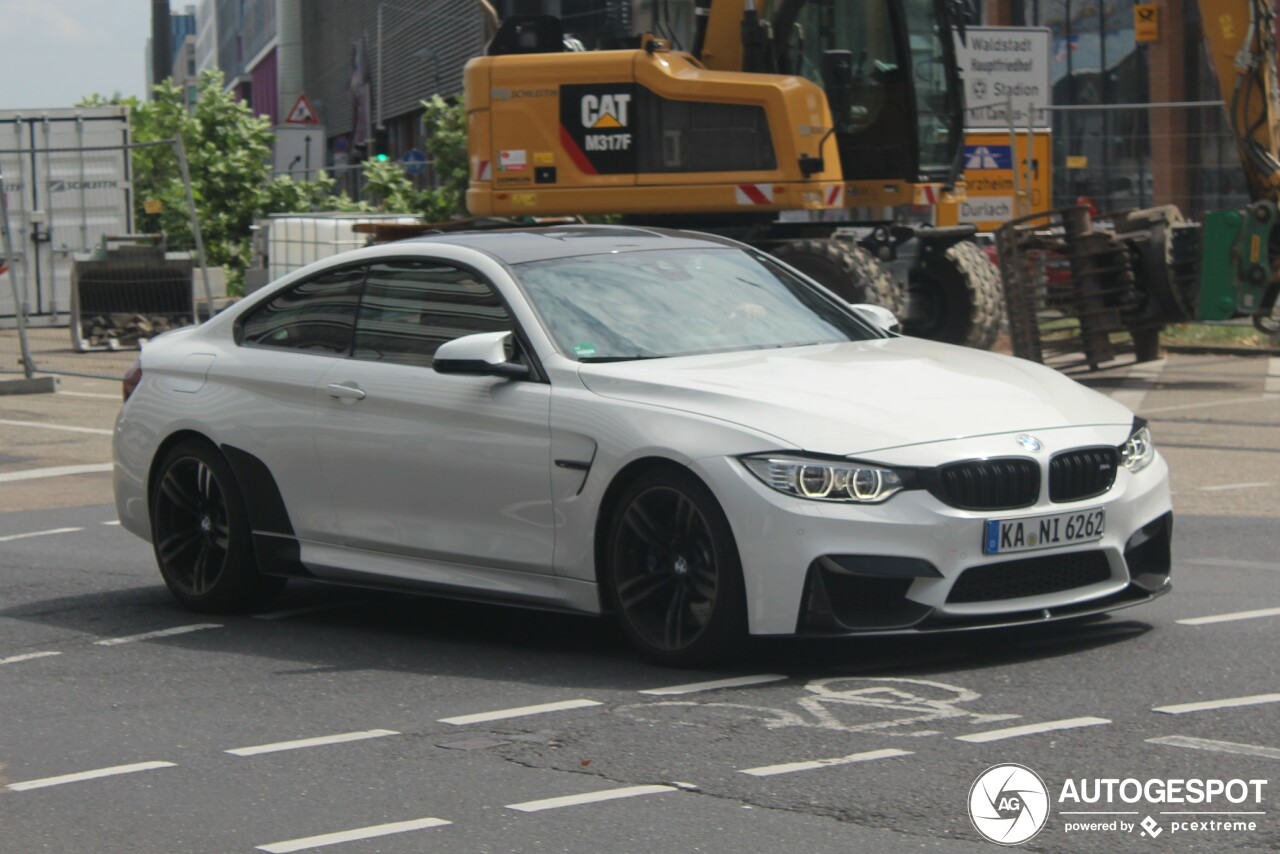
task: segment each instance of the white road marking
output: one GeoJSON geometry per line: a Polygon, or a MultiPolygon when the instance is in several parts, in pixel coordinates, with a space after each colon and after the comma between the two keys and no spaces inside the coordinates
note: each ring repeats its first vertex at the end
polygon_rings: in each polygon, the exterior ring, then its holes
{"type": "Polygon", "coordinates": [[[1152,362],[1140,364],[1130,369],[1120,387],[1111,394],[1112,399],[1133,411],[1137,411],[1144,401],[1152,381],[1158,379],[1166,365],[1166,359],[1160,359],[1152,362]]]}
{"type": "Polygon", "coordinates": [[[1257,756],[1270,759],[1280,760],[1280,748],[1269,747],[1197,738],[1187,736],[1175,735],[1169,736],[1145,739],[1149,743],[1233,754],[1257,756]]]}
{"type": "Polygon", "coordinates": [[[120,526],[121,522],[118,520],[112,520],[108,521],[101,522],[102,525],[107,526],[120,526]]]}
{"type": "Polygon", "coordinates": [[[76,526],[75,527],[61,528],[3,536],[0,536],[0,542],[6,542],[28,538],[68,533],[78,532],[84,529],[76,526]]]}
{"type": "Polygon", "coordinates": [[[1280,607],[1260,609],[1178,620],[1178,624],[1189,625],[1201,625],[1257,618],[1280,616],[1280,607]]]}
{"type": "Polygon", "coordinates": [[[1264,385],[1264,395],[1271,397],[1280,397],[1280,357],[1271,357],[1268,363],[1268,369],[1264,385]]]}
{"type": "Polygon", "coordinates": [[[1229,491],[1242,489],[1270,487],[1273,482],[1245,482],[1239,483],[1199,487],[1197,491],[1206,492],[1210,492],[1229,491]]]}
{"type": "Polygon", "coordinates": [[[256,846],[256,849],[273,854],[283,854],[347,842],[373,838],[417,830],[450,825],[450,821],[437,818],[423,818],[421,819],[369,826],[344,831],[256,846]]]}
{"type": "Polygon", "coordinates": [[[25,661],[47,657],[61,655],[60,651],[43,651],[12,656],[6,658],[0,659],[0,665],[19,663],[25,661]]]}
{"type": "Polygon", "coordinates": [[[348,607],[351,603],[327,603],[318,605],[307,606],[266,613],[252,615],[254,619],[267,620],[275,620],[303,614],[312,613],[344,607],[348,607]]]}
{"type": "Polygon", "coordinates": [[[786,680],[788,676],[773,674],[763,674],[759,675],[737,677],[658,688],[641,690],[641,694],[660,696],[680,695],[725,688],[742,687],[786,680]]]}
{"type": "Polygon", "coordinates": [[[100,464],[91,464],[49,467],[0,473],[0,482],[13,482],[82,474],[111,472],[113,468],[113,463],[104,463],[100,464]]]}
{"type": "Polygon", "coordinates": [[[472,714],[440,719],[438,722],[456,725],[464,725],[573,709],[602,705],[602,702],[586,699],[576,699],[472,714]]]}
{"type": "Polygon", "coordinates": [[[523,812],[534,812],[578,805],[666,792],[679,791],[676,787],[664,785],[640,785],[558,797],[507,805],[507,808],[523,812]]]}
{"type": "Polygon", "coordinates": [[[89,398],[106,399],[118,402],[122,402],[122,394],[109,394],[85,392],[69,391],[60,390],[56,393],[60,396],[62,395],[89,398]]]}
{"type": "Polygon", "coordinates": [[[224,628],[223,624],[193,624],[148,632],[135,635],[93,641],[94,645],[111,646],[163,637],[178,635],[207,629],[224,628]]]}
{"type": "Polygon", "coordinates": [[[1191,558],[1184,561],[1197,566],[1214,567],[1232,569],[1256,569],[1276,571],[1280,571],[1280,563],[1271,563],[1226,559],[1199,559],[1191,558]]]}
{"type": "Polygon", "coordinates": [[[1224,400],[1208,401],[1197,403],[1174,405],[1163,407],[1145,409],[1142,414],[1157,414],[1207,408],[1214,408],[1240,404],[1274,403],[1280,398],[1249,397],[1247,398],[1235,398],[1224,400]]]}
{"type": "Polygon", "coordinates": [[[1035,734],[1082,727],[1110,724],[1111,720],[1095,717],[1079,717],[1024,725],[969,734],[955,737],[959,740],[974,743],[983,743],[1035,734]]]}
{"type": "Polygon", "coordinates": [[[1206,701],[1155,707],[1151,711],[1168,714],[1182,714],[1208,710],[1246,706],[1280,702],[1280,693],[1272,693],[1206,701]]]}
{"type": "Polygon", "coordinates": [[[894,749],[881,749],[842,757],[786,763],[745,769],[740,769],[740,773],[760,777],[776,775],[842,765],[910,755],[913,751],[894,749]]]}
{"type": "Polygon", "coordinates": [[[14,791],[24,791],[82,781],[169,767],[176,767],[176,763],[164,761],[151,761],[127,765],[117,766],[70,774],[22,782],[8,784],[7,789],[14,791]]]}
{"type": "Polygon", "coordinates": [[[44,430],[57,430],[69,432],[87,433],[98,435],[112,435],[113,431],[108,429],[82,427],[41,422],[35,422],[0,419],[0,425],[6,426],[27,427],[36,428],[44,430]]]}
{"type": "Polygon", "coordinates": [[[243,757],[333,744],[350,742],[400,734],[399,732],[385,729],[374,729],[374,730],[351,732],[247,747],[230,749],[223,752],[243,757]]]}

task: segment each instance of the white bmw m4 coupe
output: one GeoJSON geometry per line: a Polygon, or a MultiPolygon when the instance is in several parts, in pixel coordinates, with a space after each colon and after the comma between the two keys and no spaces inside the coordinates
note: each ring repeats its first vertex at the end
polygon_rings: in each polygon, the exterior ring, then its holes
{"type": "Polygon", "coordinates": [[[198,327],[172,331],[150,342],[125,380],[126,400],[114,433],[116,502],[123,526],[152,543],[163,580],[184,606],[204,611],[259,609],[292,578],[614,615],[631,641],[647,656],[675,664],[706,664],[732,653],[746,635],[921,633],[1006,626],[1095,614],[1147,601],[1169,589],[1172,519],[1167,468],[1144,422],[1123,406],[1043,366],[1013,358],[900,336],[888,311],[848,304],[769,255],[726,239],[653,229],[576,226],[435,236],[347,252],[288,275],[198,327]]]}

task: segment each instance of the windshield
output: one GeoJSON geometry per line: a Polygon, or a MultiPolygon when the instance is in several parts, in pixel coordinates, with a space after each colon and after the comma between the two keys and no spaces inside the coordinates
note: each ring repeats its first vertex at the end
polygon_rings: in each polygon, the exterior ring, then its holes
{"type": "Polygon", "coordinates": [[[516,276],[561,354],[582,361],[608,361],[795,346],[869,339],[879,335],[831,299],[762,256],[727,247],[597,255],[528,263],[515,266],[516,276]]]}

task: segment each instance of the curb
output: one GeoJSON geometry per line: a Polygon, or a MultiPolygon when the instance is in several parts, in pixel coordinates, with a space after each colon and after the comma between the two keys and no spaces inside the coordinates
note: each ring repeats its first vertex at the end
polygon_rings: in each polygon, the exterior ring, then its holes
{"type": "Polygon", "coordinates": [[[53,376],[44,376],[28,379],[0,380],[0,396],[22,394],[53,393],[57,391],[57,378],[53,376]]]}
{"type": "Polygon", "coordinates": [[[1165,352],[1181,354],[1224,355],[1254,357],[1273,357],[1280,356],[1280,348],[1262,347],[1250,347],[1223,345],[1170,344],[1162,342],[1161,347],[1165,352]]]}

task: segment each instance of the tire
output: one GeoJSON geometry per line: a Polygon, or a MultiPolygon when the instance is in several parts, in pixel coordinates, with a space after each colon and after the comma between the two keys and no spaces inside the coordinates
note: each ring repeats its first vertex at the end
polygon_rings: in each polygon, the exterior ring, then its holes
{"type": "Polygon", "coordinates": [[[850,303],[871,303],[888,309],[901,319],[903,306],[900,292],[889,274],[875,257],[858,245],[833,239],[792,240],[770,248],[771,254],[805,274],[850,303]]]}
{"type": "Polygon", "coordinates": [[[629,641],[645,656],[665,665],[683,667],[704,666],[722,662],[743,645],[747,634],[746,597],[738,551],[727,518],[706,486],[689,472],[673,467],[651,470],[630,484],[620,497],[610,521],[602,571],[607,596],[629,641]]]}
{"type": "Polygon", "coordinates": [[[1003,290],[998,269],[974,242],[960,241],[949,247],[937,262],[913,271],[908,290],[912,302],[910,316],[904,327],[906,334],[980,349],[990,349],[998,336],[1003,310],[1003,290]]]}
{"type": "Polygon", "coordinates": [[[264,606],[282,590],[287,579],[263,576],[258,570],[247,514],[241,494],[230,467],[220,453],[208,443],[192,439],[180,442],[169,451],[160,464],[151,497],[151,518],[153,547],[161,576],[176,599],[189,609],[204,612],[239,612],[264,606]]]}

